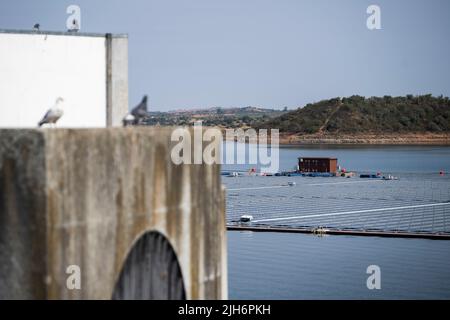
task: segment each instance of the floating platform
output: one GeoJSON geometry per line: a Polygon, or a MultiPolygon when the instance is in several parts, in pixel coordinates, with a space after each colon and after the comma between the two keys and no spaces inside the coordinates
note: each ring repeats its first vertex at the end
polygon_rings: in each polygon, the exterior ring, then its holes
{"type": "Polygon", "coordinates": [[[341,235],[381,237],[400,238],[419,238],[437,240],[450,240],[450,233],[434,233],[422,232],[424,233],[416,232],[404,232],[400,231],[398,232],[378,230],[380,231],[372,230],[358,230],[342,229],[316,228],[295,228],[263,226],[237,225],[227,225],[227,231],[242,231],[265,232],[301,233],[306,234],[313,234],[321,236],[326,235],[341,235]]]}

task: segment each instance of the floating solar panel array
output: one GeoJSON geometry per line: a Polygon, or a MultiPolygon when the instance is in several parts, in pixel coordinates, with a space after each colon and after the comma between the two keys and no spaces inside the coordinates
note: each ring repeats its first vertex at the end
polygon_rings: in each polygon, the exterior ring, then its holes
{"type": "Polygon", "coordinates": [[[314,228],[321,227],[340,230],[348,230],[445,234],[450,233],[450,177],[427,173],[402,174],[399,180],[362,179],[358,177],[347,178],[337,177],[330,178],[314,177],[248,177],[224,177],[222,181],[227,186],[227,220],[229,225],[238,225],[241,215],[252,215],[254,220],[245,224],[253,227],[264,226],[291,228],[314,228]]]}

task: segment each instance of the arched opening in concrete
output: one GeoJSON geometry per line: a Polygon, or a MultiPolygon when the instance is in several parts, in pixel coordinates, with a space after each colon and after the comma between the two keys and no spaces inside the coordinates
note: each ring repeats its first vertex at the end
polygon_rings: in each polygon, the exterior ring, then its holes
{"type": "Polygon", "coordinates": [[[186,299],[186,295],[180,266],[175,252],[166,237],[159,232],[151,231],[141,236],[130,251],[126,259],[114,289],[112,299],[117,300],[179,300],[186,299]]]}

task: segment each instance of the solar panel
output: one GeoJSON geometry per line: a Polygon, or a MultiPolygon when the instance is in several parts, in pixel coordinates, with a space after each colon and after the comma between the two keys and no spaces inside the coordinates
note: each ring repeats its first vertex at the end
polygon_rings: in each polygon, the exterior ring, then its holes
{"type": "Polygon", "coordinates": [[[339,229],[350,229],[366,231],[375,230],[382,232],[450,233],[450,179],[435,174],[419,173],[409,174],[403,173],[400,180],[391,180],[387,181],[370,179],[331,177],[271,177],[249,176],[228,178],[224,176],[223,181],[227,188],[227,221],[229,225],[237,225],[241,215],[248,214],[253,216],[253,221],[247,224],[251,226],[282,226],[286,228],[323,227],[339,229]],[[295,182],[294,186],[288,183],[295,182]]]}

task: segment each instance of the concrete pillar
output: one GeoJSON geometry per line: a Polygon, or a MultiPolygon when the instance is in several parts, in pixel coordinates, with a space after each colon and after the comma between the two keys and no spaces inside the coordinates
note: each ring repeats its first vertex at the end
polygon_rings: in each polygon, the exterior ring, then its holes
{"type": "Polygon", "coordinates": [[[107,84],[106,88],[107,94],[107,120],[106,122],[108,127],[115,127],[122,126],[122,120],[128,111],[128,37],[124,35],[118,35],[106,34],[106,58],[107,84]]]}
{"type": "MultiPolygon", "coordinates": [[[[159,254],[168,248],[177,256],[158,266],[159,281],[172,274],[161,265],[175,265],[180,270],[186,299],[227,299],[226,234],[224,192],[221,183],[219,165],[174,165],[169,157],[172,146],[170,128],[107,128],[109,129],[0,130],[0,299],[111,299],[119,278],[128,279],[127,269],[122,277],[127,256],[139,257],[140,248],[152,247],[159,254]],[[78,266],[81,272],[81,289],[71,289],[68,285],[70,266],[78,266]],[[154,243],[144,237],[158,239],[164,246],[156,248],[154,243]]],[[[133,298],[133,290],[121,290],[120,294],[133,298]]]]}

